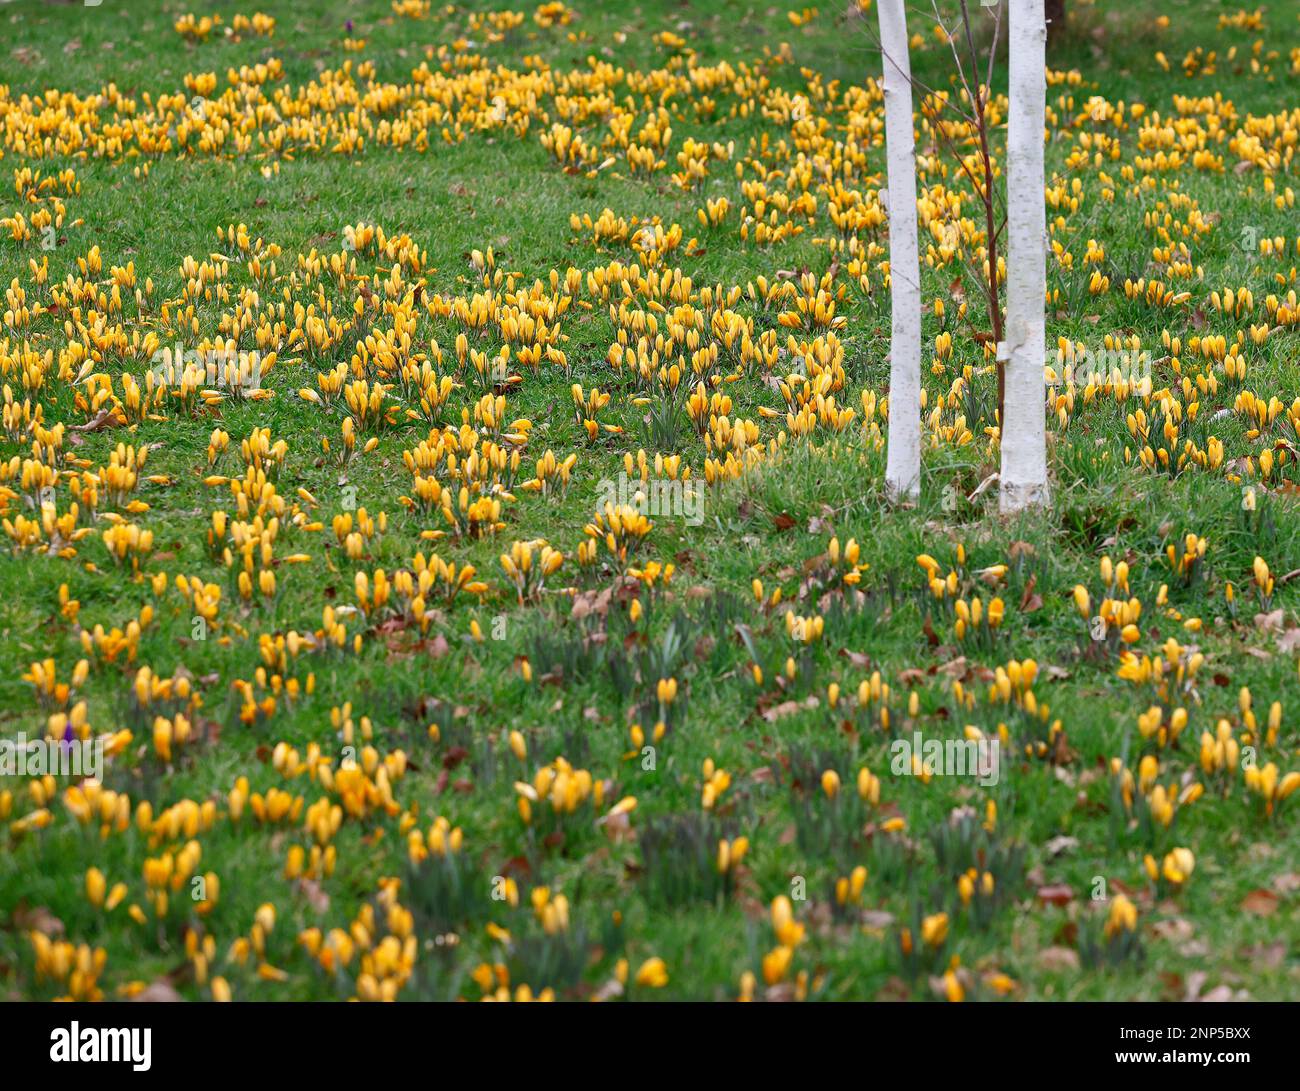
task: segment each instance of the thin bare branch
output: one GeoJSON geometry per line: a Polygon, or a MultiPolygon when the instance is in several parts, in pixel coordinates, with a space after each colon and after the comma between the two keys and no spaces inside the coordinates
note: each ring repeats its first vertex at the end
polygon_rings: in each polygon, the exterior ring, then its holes
{"type": "MultiPolygon", "coordinates": [[[[910,79],[913,88],[927,95],[937,95],[941,93],[935,88],[931,87],[913,74],[910,79]]],[[[867,33],[882,56],[889,60],[896,71],[900,68],[896,61],[888,57],[877,35],[869,29],[867,33]]],[[[974,120],[973,116],[968,114],[959,107],[954,105],[953,109],[966,121],[973,124],[974,120]]]]}
{"type": "Polygon", "coordinates": [[[993,71],[996,59],[1001,19],[1001,3],[995,5],[994,16],[993,40],[989,52],[986,84],[991,90],[993,81],[993,71]]]}

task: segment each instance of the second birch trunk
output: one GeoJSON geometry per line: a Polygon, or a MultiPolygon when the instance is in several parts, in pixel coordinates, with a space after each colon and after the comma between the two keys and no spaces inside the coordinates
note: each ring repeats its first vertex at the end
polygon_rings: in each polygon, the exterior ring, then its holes
{"type": "Polygon", "coordinates": [[[1009,0],[1009,111],[1007,146],[1008,243],[1005,341],[998,354],[1006,360],[1004,419],[1000,421],[1001,454],[1000,505],[1002,512],[1013,512],[1048,501],[1045,419],[1045,332],[1046,244],[1044,142],[1046,88],[1045,67],[1046,26],[1043,0],[1009,0]]]}

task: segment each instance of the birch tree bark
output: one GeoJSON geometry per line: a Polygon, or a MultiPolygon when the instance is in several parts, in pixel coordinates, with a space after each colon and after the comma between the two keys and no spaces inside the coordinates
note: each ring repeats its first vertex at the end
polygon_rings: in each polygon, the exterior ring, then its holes
{"type": "Polygon", "coordinates": [[[998,354],[1007,360],[1005,409],[1001,427],[1000,507],[1005,514],[1048,501],[1045,422],[1045,332],[1046,242],[1044,155],[1046,26],[1043,0],[1009,0],[1009,107],[1007,149],[1008,242],[1005,341],[998,354]]]}
{"type": "Polygon", "coordinates": [[[915,496],[919,493],[920,465],[920,389],[921,311],[911,77],[904,0],[877,0],[882,55],[887,167],[887,205],[889,220],[889,253],[891,288],[891,334],[886,489],[891,501],[915,496]]]}

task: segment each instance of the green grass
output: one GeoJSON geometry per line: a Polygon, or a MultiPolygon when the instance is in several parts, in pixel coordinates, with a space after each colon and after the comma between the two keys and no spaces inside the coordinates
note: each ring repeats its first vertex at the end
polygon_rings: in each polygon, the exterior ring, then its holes
{"type": "MultiPolygon", "coordinates": [[[[96,733],[131,728],[133,744],[107,767],[104,785],[160,812],[185,799],[216,804],[198,871],[220,876],[220,899],[202,916],[184,886],[160,920],[145,900],[144,862],[188,840],[80,826],[56,797],[45,829],[10,828],[39,805],[29,784],[12,777],[0,859],[0,996],[64,996],[69,984],[39,976],[28,932],[35,928],[105,950],[104,994],[163,979],[187,998],[205,998],[185,937],[212,936],[219,973],[240,999],[346,998],[357,993],[360,956],[331,976],[296,942],[304,929],[348,928],[389,877],[403,880],[396,900],[415,914],[418,956],[401,998],[477,998],[476,965],[505,962],[511,983],[585,999],[611,978],[618,960],[665,959],[670,980],[662,990],[631,985],[634,997],[730,999],[776,944],[768,906],[803,885],[794,916],[807,927],[787,978],[820,999],[933,998],[931,978],[959,957],[968,995],[992,996],[985,974],[1009,974],[1016,999],[1182,999],[1191,977],[1263,1000],[1293,996],[1300,971],[1296,796],[1266,818],[1237,773],[1217,779],[1200,772],[1199,737],[1221,720],[1283,774],[1298,767],[1295,625],[1300,539],[1293,459],[1263,484],[1256,516],[1242,512],[1246,457],[1287,441],[1286,411],[1259,437],[1233,407],[1240,388],[1184,349],[1183,374],[1218,374],[1182,437],[1224,442],[1223,466],[1167,475],[1124,462],[1138,399],[1078,402],[1066,428],[1049,419],[1054,498],[1048,511],[1004,521],[993,488],[966,500],[995,468],[994,381],[972,336],[989,325],[973,284],[945,371],[925,376],[931,408],[969,364],[971,395],[942,414],[945,428],[963,411],[973,440],[926,450],[922,497],[914,507],[885,506],[882,453],[863,435],[861,391],[888,392],[888,302],[874,256],[868,296],[832,255],[825,192],[802,236],[767,248],[740,239],[737,164],[793,138],[786,95],[839,85],[817,114],[842,141],[850,112],[843,95],[879,73],[873,22],[826,5],[806,27],[791,26],[785,10],[712,3],[580,7],[567,28],[525,23],[495,43],[469,25],[476,3],[403,19],[387,3],[207,4],[194,14],[274,14],[275,36],[186,43],[171,27],[188,5],[7,3],[0,115],[49,89],[89,96],[184,94],[187,73],[217,72],[278,58],[291,89],[348,65],[358,87],[411,86],[411,73],[463,36],[497,81],[535,55],[558,74],[606,63],[624,70],[610,101],[637,110],[632,139],[661,100],[627,81],[676,63],[656,34],[680,33],[698,66],[744,64],[763,87],[712,89],[717,121],[701,120],[684,90],[661,102],[673,118],[667,170],[635,178],[621,158],[592,176],[562,172],[538,141],[562,108],[546,93],[526,135],[486,129],[449,145],[430,121],[427,150],[382,146],[375,111],[364,151],[276,157],[269,154],[24,155],[0,125],[3,168],[77,172],[54,252],[0,235],[0,279],[48,307],[27,263],[48,256],[50,285],[62,284],[93,245],[102,251],[101,287],[126,262],[153,281],[152,307],[109,317],[130,333],[160,328],[160,302],[182,297],[186,256],[230,255],[231,302],[197,305],[200,335],[212,336],[251,276],[219,231],[234,223],[283,252],[262,301],[317,301],[317,284],[289,283],[300,254],[339,254],[345,226],[368,222],[420,245],[425,299],[484,291],[469,254],[489,248],[521,285],[637,259],[627,243],[594,244],[568,217],[602,211],[681,224],[684,243],[661,261],[702,286],[833,270],[846,291],[842,405],[859,414],[844,432],[792,437],[739,480],[709,490],[702,523],[662,512],[638,557],[677,566],[634,623],[626,590],[585,621],[574,606],[622,584],[607,555],[582,568],[575,557],[606,480],[645,442],[636,386],[606,363],[617,325],[585,288],[560,323],[570,371],[546,365],[507,394],[506,418],[532,421],[520,480],[546,450],[579,454],[571,488],[559,499],[518,491],[496,536],[421,540],[439,522],[400,507],[411,481],[401,459],[429,430],[403,420],[343,471],[321,457],[322,436],[337,448],[344,410],[324,411],[296,393],[355,350],[355,332],[318,360],[288,349],[267,382],[275,397],[63,438],[64,456],[99,469],[118,443],[150,446],[137,523],[155,535],[143,572],[169,574],[163,595],[112,562],[101,540],[107,501],[70,558],[0,544],[0,732],[41,734],[48,718],[22,673],[49,656],[65,682],[83,654],[79,627],[125,627],[148,602],[155,612],[130,664],[96,660],[79,694],[96,733]],[[317,745],[336,770],[346,755],[331,709],[371,718],[378,753],[405,752],[409,768],[391,787],[399,812],[343,819],[333,875],[304,885],[283,875],[290,847],[313,845],[302,819],[270,827],[227,817],[236,778],[314,802],[328,793],[308,774],[286,779],[270,763],[275,744],[317,745]],[[475,567],[491,589],[439,610],[428,632],[349,618],[361,652],[303,653],[287,671],[315,690],[250,726],[234,686],[260,668],[258,636],[318,630],[324,606],[354,603],[354,573],[407,569],[416,550],[475,567]],[[248,605],[205,541],[213,510],[235,512],[229,491],[202,478],[243,473],[238,444],[259,426],[290,445],[275,486],[291,505],[305,488],[324,531],[285,527],[275,547],[275,601],[248,605]],[[1129,560],[1131,593],[1142,601],[1140,652],[1155,656],[1171,636],[1203,653],[1178,746],[1159,750],[1136,731],[1154,692],[1117,676],[1118,656],[1096,654],[1070,596],[1077,583],[1099,598],[1101,556],[1129,560]],[[1051,755],[1007,756],[997,786],[890,774],[891,739],[1007,726],[1019,744],[1035,733],[1026,716],[986,699],[993,669],[1032,657],[1040,669],[1033,693],[1065,734],[1051,755]],[[960,908],[953,865],[939,863],[934,837],[957,807],[998,810],[985,850],[1023,853],[1000,874],[988,921],[960,908]],[[1161,783],[1205,781],[1205,795],[1152,835],[1115,809],[1106,764],[1157,755],[1161,783]],[[197,737],[164,764],[129,693],[137,667],[194,679],[197,737]],[[963,594],[1002,595],[1007,614],[993,646],[960,645],[914,559],[928,552],[947,570],[965,547],[963,594]],[[514,785],[559,756],[609,782],[603,805],[566,817],[553,837],[541,805],[524,825],[514,785]],[[1091,898],[1097,880],[1137,902],[1145,958],[1096,969],[1049,951],[1082,948],[1110,904],[1091,898]],[[408,870],[404,815],[425,831],[439,814],[464,831],[459,896],[408,870]],[[539,538],[567,555],[539,603],[518,607],[497,559],[514,542],[539,538]],[[825,598],[815,580],[832,536],[862,545],[862,600],[825,598]],[[358,562],[340,551],[330,527],[352,488],[389,527],[358,562]],[[658,678],[673,676],[682,696],[650,770],[629,739],[630,724],[653,728],[658,678]],[[952,917],[947,941],[924,967],[899,959],[899,929],[940,910],[952,917]],[[736,145],[695,192],[675,187],[676,154],[687,138],[736,145]],[[200,641],[174,576],[198,576],[223,588],[219,623],[200,641]],[[280,980],[226,955],[268,901],[279,916],[264,953],[280,980]],[[1209,540],[1202,579],[1186,589],[1170,575],[1163,550],[1190,531],[1209,540]],[[614,395],[600,419],[624,429],[590,444],[574,418],[571,383],[614,395]],[[568,933],[539,939],[528,892],[543,885],[569,899],[568,933]],[[891,689],[892,735],[854,708],[858,684],[878,670],[891,689]],[[1197,868],[1182,890],[1155,889],[1142,864],[1190,847],[1197,868]],[[720,837],[746,836],[750,852],[725,893],[707,865],[720,837]],[[1254,557],[1271,565],[1283,633],[1255,621],[1254,557]],[[88,904],[83,876],[93,866],[129,892],[111,913],[88,904]],[[785,608],[826,617],[824,639],[801,650],[786,636],[785,608]],[[1273,700],[1284,705],[1277,741],[1250,740],[1238,696],[1247,688],[1262,729],[1273,700]],[[833,910],[833,883],[861,863],[869,871],[859,907],[833,910]],[[854,779],[864,765],[881,778],[880,807],[856,813],[854,779]],[[732,778],[711,814],[700,807],[706,758],[732,778]],[[670,882],[646,861],[646,831],[666,825],[670,882]],[[734,206],[723,226],[701,229],[694,210],[722,195],[734,206]],[[625,830],[594,821],[625,795],[637,798],[625,830]],[[210,469],[206,449],[214,427],[230,434],[230,450],[210,469]],[[518,881],[518,909],[492,898],[496,876],[518,881]],[[830,768],[845,784],[834,804],[816,782],[830,768]],[[782,604],[759,608],[749,587],[756,577],[782,604]],[[81,604],[75,624],[60,612],[59,585],[81,604]],[[996,592],[972,574],[1010,564],[996,592]],[[524,766],[505,742],[515,729],[528,740],[524,766]],[[959,706],[954,677],[976,695],[973,709],[959,706]],[[1067,906],[1039,896],[1064,884],[1067,906]]],[[[1079,4],[1051,67],[1078,80],[1050,86],[1049,172],[1083,185],[1083,205],[1054,230],[1077,268],[1049,267],[1049,332],[1098,350],[1105,335],[1137,336],[1155,358],[1156,389],[1176,383],[1160,337],[1243,331],[1267,320],[1264,297],[1295,287],[1294,168],[1238,171],[1228,140],[1252,113],[1295,131],[1290,51],[1300,45],[1300,3],[1267,4],[1263,31],[1215,27],[1235,6],[1171,2],[1167,30],[1135,5],[1079,4]],[[1119,159],[1066,165],[1094,123],[1072,124],[1093,95],[1177,117],[1175,97],[1221,95],[1236,107],[1223,140],[1207,140],[1225,169],[1159,171],[1144,189],[1120,176],[1139,157],[1138,126],[1099,126],[1120,144],[1119,159]],[[1199,272],[1180,279],[1153,260],[1164,213],[1199,272]],[[1124,278],[1157,277],[1191,299],[1164,309],[1124,297],[1124,278]],[[1220,316],[1207,298],[1225,287],[1254,291],[1250,318],[1220,316]],[[1245,227],[1289,242],[1285,260],[1241,251],[1245,227]],[[1109,292],[1088,294],[1087,239],[1102,242],[1109,292]],[[1213,75],[1183,76],[1181,60],[1197,47],[1218,53],[1213,75]]],[[[1299,393],[1295,325],[1246,346],[1246,389],[1289,406],[1299,393]]],[[[22,331],[0,330],[2,377],[21,402],[18,348],[66,352],[65,313],[45,314],[22,331]]],[[[757,370],[719,388],[772,441],[786,430],[783,396],[757,370]]],[[[952,56],[915,12],[917,78],[948,87],[952,56]]],[[[56,366],[37,395],[47,425],[87,421],[56,366]]],[[[925,269],[925,299],[956,308],[956,263],[925,269]]],[[[881,185],[881,148],[837,179],[866,198],[881,185]]],[[[456,324],[421,312],[419,350],[436,337],[452,368],[456,324]]],[[[707,451],[680,411],[682,459],[702,481],[707,451]]],[[[364,284],[325,281],[324,295],[346,319],[364,284]]],[[[392,264],[361,253],[357,273],[379,294],[392,264]]],[[[446,419],[457,422],[481,393],[461,374],[446,419]]],[[[0,464],[31,457],[31,437],[0,436],[0,464]]],[[[576,126],[591,143],[608,134],[607,106],[576,126]]],[[[95,364],[115,382],[146,365],[112,358],[95,364]]],[[[33,515],[11,474],[5,518],[33,515]]],[[[32,216],[6,179],[0,214],[32,216]]],[[[776,318],[744,300],[735,309],[766,330],[776,318]]],[[[59,513],[70,504],[69,462],[56,490],[59,513]]],[[[941,326],[927,308],[925,366],[941,326]]],[[[938,158],[922,183],[942,183],[938,158]]]]}

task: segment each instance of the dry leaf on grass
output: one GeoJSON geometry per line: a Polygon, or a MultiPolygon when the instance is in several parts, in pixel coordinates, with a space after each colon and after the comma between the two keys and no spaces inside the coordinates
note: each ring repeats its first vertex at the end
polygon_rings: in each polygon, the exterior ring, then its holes
{"type": "Polygon", "coordinates": [[[1039,952],[1037,962],[1042,969],[1050,971],[1075,970],[1079,969],[1080,963],[1078,953],[1069,947],[1053,946],[1044,949],[1039,952]]]}
{"type": "Polygon", "coordinates": [[[1247,894],[1241,904],[1241,908],[1247,912],[1261,916],[1270,916],[1277,910],[1280,900],[1277,894],[1265,889],[1256,889],[1247,894]]]}

